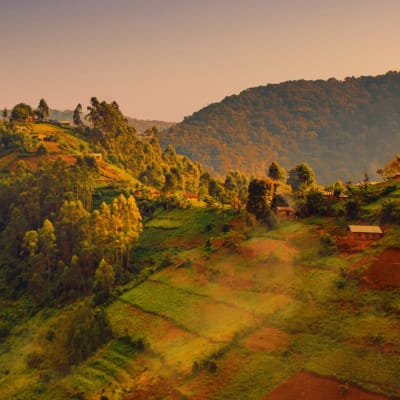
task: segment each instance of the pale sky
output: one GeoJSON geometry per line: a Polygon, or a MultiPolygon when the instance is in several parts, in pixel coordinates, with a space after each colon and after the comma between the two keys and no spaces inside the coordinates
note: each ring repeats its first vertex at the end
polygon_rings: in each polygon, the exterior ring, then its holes
{"type": "Polygon", "coordinates": [[[36,107],[40,98],[44,97],[51,108],[74,109],[77,103],[87,104],[92,96],[109,101],[115,100],[126,115],[137,118],[178,121],[207,105],[250,87],[299,79],[322,79],[383,74],[390,70],[400,70],[400,0],[201,0],[0,0],[0,107],[11,107],[20,102],[26,102],[36,107]]]}

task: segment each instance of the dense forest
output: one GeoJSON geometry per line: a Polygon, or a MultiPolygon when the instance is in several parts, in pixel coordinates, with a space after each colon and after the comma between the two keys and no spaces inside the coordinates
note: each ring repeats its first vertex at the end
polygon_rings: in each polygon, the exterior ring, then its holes
{"type": "Polygon", "coordinates": [[[209,170],[222,175],[234,167],[244,172],[265,175],[268,164],[275,160],[286,168],[290,168],[298,162],[307,161],[315,171],[319,182],[329,183],[339,178],[345,181],[360,181],[365,171],[373,178],[377,169],[393,156],[393,148],[400,147],[400,72],[389,72],[384,75],[374,77],[346,78],[343,82],[335,79],[311,81],[299,80],[247,89],[239,94],[225,98],[222,102],[209,105],[160,135],[161,144],[173,144],[177,151],[203,163],[209,170]]]}
{"type": "Polygon", "coordinates": [[[3,121],[0,125],[0,283],[6,296],[18,297],[27,293],[37,307],[49,302],[55,304],[89,294],[95,289],[103,296],[104,289],[127,281],[137,273],[138,266],[132,261],[134,244],[141,230],[143,216],[149,217],[154,209],[160,206],[166,208],[187,207],[192,199],[199,199],[211,206],[222,203],[243,209],[247,193],[248,179],[237,171],[229,172],[222,182],[213,178],[198,164],[183,156],[177,154],[171,145],[161,150],[156,127],[146,131],[147,139],[140,138],[122,114],[116,102],[108,103],[93,97],[85,118],[87,123],[83,124],[82,107],[79,103],[73,113],[74,127],[54,121],[50,124],[46,121],[50,116],[49,107],[43,98],[36,109],[25,103],[18,104],[11,110],[3,110],[3,121]],[[99,284],[101,271],[109,275],[106,283],[99,284]]]}

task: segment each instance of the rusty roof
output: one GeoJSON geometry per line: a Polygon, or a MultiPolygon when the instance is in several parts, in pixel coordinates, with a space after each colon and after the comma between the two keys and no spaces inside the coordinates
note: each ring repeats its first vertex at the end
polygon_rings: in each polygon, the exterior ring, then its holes
{"type": "Polygon", "coordinates": [[[278,211],[291,211],[295,212],[296,211],[293,207],[287,206],[277,206],[276,209],[278,211]]]}
{"type": "Polygon", "coordinates": [[[349,230],[354,233],[377,233],[382,234],[383,232],[380,226],[372,226],[354,225],[349,225],[349,230]]]}

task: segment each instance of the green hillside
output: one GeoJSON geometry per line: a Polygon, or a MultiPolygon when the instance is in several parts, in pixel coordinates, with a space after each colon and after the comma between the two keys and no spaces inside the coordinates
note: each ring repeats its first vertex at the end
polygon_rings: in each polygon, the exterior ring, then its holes
{"type": "Polygon", "coordinates": [[[156,130],[144,141],[129,127],[117,104],[92,99],[88,117],[90,127],[33,121],[28,107],[18,104],[20,120],[6,120],[0,127],[0,400],[29,400],[252,399],[295,399],[300,392],[309,400],[317,393],[320,399],[373,400],[400,399],[400,318],[400,276],[398,266],[400,255],[400,188],[398,156],[392,159],[380,171],[387,180],[374,184],[366,176],[361,184],[318,186],[308,165],[300,163],[289,177],[292,187],[285,182],[277,164],[274,178],[249,180],[239,172],[231,172],[221,182],[169,145],[162,151],[156,130]],[[348,225],[380,225],[383,237],[349,234],[348,225]]]}
{"type": "Polygon", "coordinates": [[[66,373],[57,369],[57,339],[62,333],[65,320],[78,305],[73,304],[60,308],[45,308],[34,316],[16,325],[0,345],[0,398],[9,399],[219,399],[263,399],[298,373],[320,378],[349,396],[355,391],[367,399],[399,399],[399,373],[398,354],[400,350],[398,304],[399,287],[379,287],[365,279],[369,270],[398,239],[399,227],[386,227],[384,239],[359,252],[351,254],[343,253],[321,256],[321,228],[332,232],[341,228],[343,222],[323,218],[281,223],[276,229],[268,231],[262,226],[246,226],[245,220],[228,211],[193,207],[185,210],[157,210],[152,219],[146,222],[136,250],[136,262],[146,266],[135,279],[115,291],[112,301],[105,308],[112,330],[112,339],[86,360],[66,373]],[[224,226],[228,223],[231,229],[227,232],[224,226]]]}
{"type": "Polygon", "coordinates": [[[162,133],[161,144],[172,143],[178,151],[205,165],[209,170],[222,175],[232,169],[264,176],[268,165],[275,159],[287,169],[292,168],[297,162],[307,161],[316,172],[318,181],[327,184],[337,179],[359,181],[365,171],[373,178],[377,169],[393,156],[393,149],[400,148],[400,72],[389,72],[385,75],[373,77],[347,78],[342,82],[335,79],[311,81],[299,80],[247,89],[238,95],[229,96],[219,103],[212,104],[186,118],[182,122],[162,133]]]}

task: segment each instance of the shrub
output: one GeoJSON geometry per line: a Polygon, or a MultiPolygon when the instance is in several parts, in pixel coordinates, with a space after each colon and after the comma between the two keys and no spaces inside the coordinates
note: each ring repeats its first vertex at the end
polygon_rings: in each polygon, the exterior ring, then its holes
{"type": "Polygon", "coordinates": [[[37,350],[34,350],[28,354],[27,357],[27,366],[32,369],[39,368],[42,364],[44,360],[43,354],[41,351],[37,350]]]}
{"type": "Polygon", "coordinates": [[[337,250],[336,245],[334,238],[330,235],[328,234],[324,234],[320,239],[320,247],[319,251],[320,255],[325,256],[327,256],[335,254],[337,250]]]}

